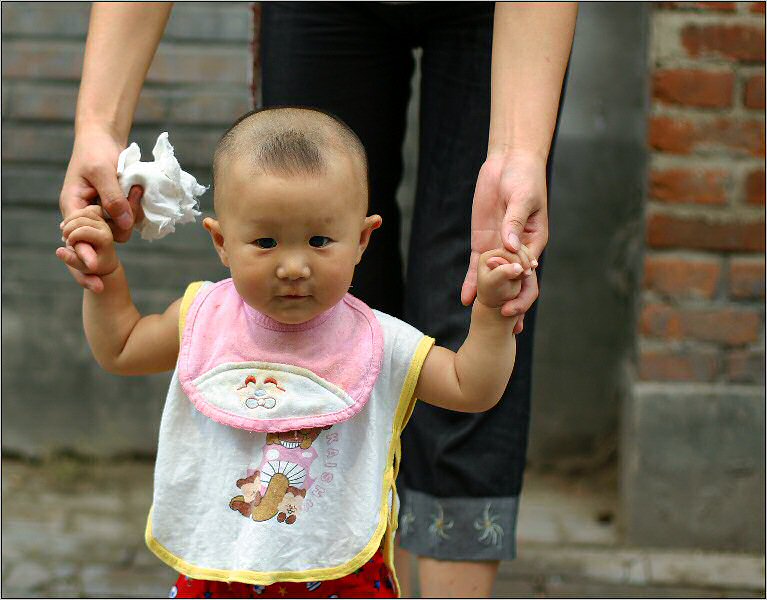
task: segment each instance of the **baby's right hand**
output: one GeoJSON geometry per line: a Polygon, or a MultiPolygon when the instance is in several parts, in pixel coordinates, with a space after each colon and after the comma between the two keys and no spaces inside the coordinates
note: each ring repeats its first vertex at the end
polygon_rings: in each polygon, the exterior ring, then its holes
{"type": "MultiPolygon", "coordinates": [[[[507,302],[516,298],[520,292],[523,278],[532,273],[532,264],[527,247],[522,245],[518,253],[511,253],[504,248],[487,251],[480,256],[477,269],[477,293],[476,300],[491,308],[502,308],[507,302]]],[[[511,314],[503,316],[516,316],[511,314]]]]}
{"type": "Polygon", "coordinates": [[[67,245],[56,250],[56,256],[71,269],[82,271],[83,264],[75,252],[73,247],[80,242],[86,242],[94,248],[96,255],[94,263],[85,265],[91,274],[102,276],[108,275],[115,271],[120,264],[115,249],[115,242],[111,229],[104,219],[102,209],[99,205],[91,205],[81,209],[75,210],[61,223],[62,239],[67,245]]]}

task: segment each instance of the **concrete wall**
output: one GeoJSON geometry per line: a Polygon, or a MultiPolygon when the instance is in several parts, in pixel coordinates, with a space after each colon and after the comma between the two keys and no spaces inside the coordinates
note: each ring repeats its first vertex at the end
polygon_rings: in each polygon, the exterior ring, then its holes
{"type": "MultiPolygon", "coordinates": [[[[154,453],[161,409],[167,387],[167,374],[131,380],[105,374],[91,359],[82,333],[80,313],[81,292],[53,252],[58,245],[58,197],[72,146],[74,110],[89,12],[88,3],[23,3],[3,2],[2,128],[2,438],[3,450],[38,455],[65,449],[94,454],[154,453]]],[[[174,10],[140,102],[131,138],[148,155],[159,132],[169,131],[181,164],[203,183],[211,183],[210,160],[214,144],[228,123],[250,107],[252,17],[248,3],[179,3],[174,10]]],[[[219,278],[225,276],[200,226],[180,226],[176,235],[150,244],[137,239],[128,243],[121,253],[139,308],[158,311],[182,293],[186,283],[196,278],[219,278]]],[[[211,209],[212,191],[202,197],[203,210],[211,209]]]]}
{"type": "Polygon", "coordinates": [[[648,133],[650,152],[644,271],[635,384],[626,398],[621,470],[624,526],[629,543],[764,551],[764,442],[764,274],[765,40],[764,3],[690,3],[662,2],[653,9],[650,54],[652,94],[648,133]]]}
{"type": "Polygon", "coordinates": [[[620,400],[626,388],[625,371],[633,353],[635,296],[637,291],[646,154],[645,141],[647,73],[647,5],[642,3],[599,3],[580,4],[567,88],[554,157],[553,178],[549,195],[550,233],[542,279],[535,348],[532,413],[529,455],[531,464],[556,464],[561,468],[593,467],[615,458],[620,400]]]}

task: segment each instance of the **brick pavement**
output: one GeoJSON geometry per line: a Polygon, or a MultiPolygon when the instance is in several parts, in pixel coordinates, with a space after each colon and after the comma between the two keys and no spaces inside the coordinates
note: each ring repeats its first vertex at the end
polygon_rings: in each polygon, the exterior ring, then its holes
{"type": "MultiPolygon", "coordinates": [[[[5,458],[2,463],[2,597],[66,597],[111,598],[166,597],[175,575],[147,550],[143,542],[145,519],[151,501],[152,467],[150,462],[91,463],[65,459],[35,465],[5,458]]],[[[569,482],[557,477],[529,473],[519,523],[520,551],[518,560],[502,565],[495,597],[764,597],[764,556],[719,554],[623,548],[618,545],[614,518],[616,497],[603,491],[611,481],[601,481],[598,488],[586,483],[569,482]]]]}

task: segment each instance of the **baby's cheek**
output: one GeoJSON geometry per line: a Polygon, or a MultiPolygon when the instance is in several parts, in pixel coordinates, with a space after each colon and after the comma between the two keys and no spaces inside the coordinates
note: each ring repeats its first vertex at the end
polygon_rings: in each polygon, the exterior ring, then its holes
{"type": "Polygon", "coordinates": [[[344,256],[330,263],[324,271],[322,279],[322,284],[326,291],[330,295],[341,297],[347,292],[353,278],[355,264],[344,256]]]}

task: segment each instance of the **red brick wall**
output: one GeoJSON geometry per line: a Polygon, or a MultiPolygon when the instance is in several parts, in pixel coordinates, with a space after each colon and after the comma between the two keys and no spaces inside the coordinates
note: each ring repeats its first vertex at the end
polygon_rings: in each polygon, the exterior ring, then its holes
{"type": "Polygon", "coordinates": [[[765,16],[763,3],[739,2],[657,2],[651,14],[651,93],[648,134],[649,160],[645,263],[639,333],[639,378],[645,381],[689,381],[757,384],[764,381],[764,334],[765,244],[764,221],[765,189],[765,16]]]}

